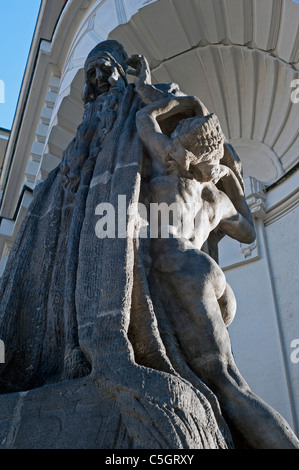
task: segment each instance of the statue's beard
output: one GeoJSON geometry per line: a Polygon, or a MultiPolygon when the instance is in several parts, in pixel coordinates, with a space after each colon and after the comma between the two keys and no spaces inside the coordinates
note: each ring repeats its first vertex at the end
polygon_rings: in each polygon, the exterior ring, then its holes
{"type": "Polygon", "coordinates": [[[97,99],[100,94],[101,94],[109,91],[111,87],[110,83],[108,81],[103,83],[98,84],[94,93],[97,99]]]}

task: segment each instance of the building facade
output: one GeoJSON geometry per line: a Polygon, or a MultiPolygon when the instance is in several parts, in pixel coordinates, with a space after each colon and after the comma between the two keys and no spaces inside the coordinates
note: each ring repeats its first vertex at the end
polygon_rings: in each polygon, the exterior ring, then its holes
{"type": "Polygon", "coordinates": [[[34,189],[60,161],[63,151],[74,136],[83,114],[82,92],[84,79],[83,65],[88,53],[97,43],[108,38],[115,39],[122,43],[129,54],[140,53],[148,58],[154,82],[176,82],[185,93],[198,96],[210,111],[216,113],[226,136],[235,148],[243,164],[247,200],[255,220],[257,240],[249,247],[224,237],[220,245],[220,263],[237,297],[238,309],[236,317],[229,329],[236,363],[251,389],[283,415],[298,434],[299,428],[299,345],[299,316],[296,289],[299,279],[298,257],[299,211],[299,132],[298,128],[299,106],[299,3],[292,0],[71,0],[43,0],[29,57],[13,126],[3,162],[0,184],[1,203],[0,222],[0,276],[3,271],[10,250],[23,217],[32,199],[34,189]]]}

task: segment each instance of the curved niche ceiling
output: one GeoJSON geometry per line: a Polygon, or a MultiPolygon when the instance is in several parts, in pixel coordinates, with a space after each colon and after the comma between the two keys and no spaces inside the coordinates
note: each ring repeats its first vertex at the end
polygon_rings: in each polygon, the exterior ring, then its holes
{"type": "Polygon", "coordinates": [[[159,0],[141,9],[128,23],[120,25],[109,36],[123,43],[128,53],[142,53],[149,59],[154,82],[176,82],[185,93],[198,96],[211,111],[217,114],[227,137],[235,147],[242,161],[245,176],[253,176],[266,184],[274,182],[297,162],[299,147],[298,116],[299,107],[291,102],[292,81],[299,78],[295,63],[299,58],[298,23],[299,7],[289,0],[202,0],[183,2],[179,0],[159,0]]]}
{"type": "MultiPolygon", "coordinates": [[[[298,77],[299,41],[298,24],[299,6],[290,0],[156,0],[141,8],[127,23],[121,24],[110,33],[109,37],[121,41],[129,54],[138,53],[144,54],[149,60],[154,82],[177,82],[185,93],[198,96],[211,111],[217,114],[227,137],[235,147],[242,161],[245,176],[253,176],[266,184],[271,184],[297,163],[299,150],[298,111],[299,105],[291,102],[291,82],[298,77]]],[[[71,86],[61,102],[48,141],[48,151],[60,158],[63,146],[69,142],[70,135],[79,123],[78,119],[82,114],[82,103],[77,90],[83,86],[82,68],[86,54],[103,35],[103,22],[102,1],[99,6],[86,16],[83,23],[89,25],[77,36],[72,48],[72,60],[65,65],[78,63],[79,68],[75,74],[71,86]]],[[[118,0],[118,4],[122,3],[126,13],[128,3],[118,0]]]]}
{"type": "MultiPolygon", "coordinates": [[[[298,22],[299,6],[291,0],[157,0],[140,9],[128,22],[119,26],[111,32],[110,36],[125,44],[129,53],[136,53],[136,46],[149,59],[151,67],[155,67],[161,62],[192,48],[202,45],[222,43],[244,45],[269,52],[286,62],[298,65],[299,57],[299,41],[298,22]]],[[[117,0],[126,10],[127,0],[117,0]]],[[[100,26],[100,16],[97,22],[100,26]]]]}

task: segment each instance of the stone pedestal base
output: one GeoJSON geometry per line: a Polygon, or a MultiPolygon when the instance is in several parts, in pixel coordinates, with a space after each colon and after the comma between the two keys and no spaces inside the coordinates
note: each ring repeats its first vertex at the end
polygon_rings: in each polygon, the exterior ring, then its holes
{"type": "MultiPolygon", "coordinates": [[[[129,434],[125,425],[118,401],[112,400],[88,377],[45,386],[30,391],[14,393],[0,396],[0,449],[116,449],[141,448],[129,434]]],[[[216,432],[212,425],[211,429],[205,429],[204,433],[211,433],[209,441],[215,444],[207,448],[226,448],[226,444],[223,439],[223,446],[219,447],[219,441],[212,434],[216,432]]],[[[144,441],[144,449],[149,448],[144,441]]],[[[208,444],[203,443],[203,449],[208,444]]]]}

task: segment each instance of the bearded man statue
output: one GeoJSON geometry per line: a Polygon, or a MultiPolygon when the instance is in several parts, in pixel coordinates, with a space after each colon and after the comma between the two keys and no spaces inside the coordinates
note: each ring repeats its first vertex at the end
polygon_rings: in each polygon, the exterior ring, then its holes
{"type": "MultiPolygon", "coordinates": [[[[207,163],[202,165],[200,152],[196,157],[180,143],[179,121],[202,115],[201,145],[205,142],[207,123],[216,121],[196,97],[186,97],[175,84],[152,85],[147,61],[139,56],[129,57],[117,41],[108,40],[99,44],[90,52],[85,63],[85,83],[82,95],[85,111],[75,136],[64,152],[60,163],[37,188],[12,249],[0,286],[0,337],[6,345],[6,363],[0,365],[0,401],[13,392],[58,390],[62,386],[73,390],[74,385],[89,390],[98,407],[104,409],[97,433],[97,448],[232,448],[240,442],[244,447],[298,448],[298,441],[281,417],[264,407],[256,418],[258,422],[271,422],[269,433],[258,438],[252,424],[250,403],[263,408],[263,403],[253,396],[232,362],[224,386],[231,380],[238,382],[230,402],[212,372],[206,375],[203,364],[210,355],[202,352],[208,325],[202,330],[197,320],[196,297],[203,295],[203,284],[197,293],[189,273],[175,264],[187,251],[185,260],[198,259],[201,266],[208,261],[223,284],[223,276],[216,266],[218,241],[229,224],[226,219],[241,216],[244,224],[240,237],[246,242],[254,237],[252,219],[245,200],[239,159],[223,137],[215,160],[207,155],[214,151],[214,136],[205,149],[207,163]],[[175,180],[175,188],[187,187],[187,181],[199,188],[207,187],[207,204],[216,207],[213,201],[219,192],[231,211],[220,227],[212,224],[205,236],[200,236],[205,254],[192,245],[192,234],[182,250],[177,249],[177,239],[165,245],[139,234],[147,216],[140,216],[139,205],[148,208],[157,193],[153,188],[154,158],[165,155],[165,167],[160,176],[168,189],[159,192],[159,202],[175,180]],[[119,209],[120,199],[123,204],[112,232],[100,237],[96,229],[100,217],[111,208],[119,209]],[[192,342],[198,333],[201,346],[195,358],[188,342],[188,320],[192,342]],[[183,329],[179,326],[177,308],[184,303],[184,292],[190,297],[181,310],[183,329]],[[136,85],[127,81],[128,65],[138,77],[136,85]],[[162,134],[168,141],[160,147],[154,143],[162,134]],[[238,408],[241,388],[245,405],[238,408]],[[223,180],[229,175],[237,190],[223,180]],[[223,406],[229,426],[223,417],[218,397],[223,406]],[[180,282],[177,304],[175,282],[180,282]],[[210,160],[217,169],[211,172],[210,160]],[[239,409],[241,418],[234,421],[239,409]],[[192,157],[196,163],[192,170],[192,157]]],[[[217,297],[222,332],[234,315],[233,296],[228,285],[217,297]]],[[[200,266],[200,280],[204,284],[205,270],[200,266]]],[[[225,364],[219,360],[217,367],[221,371],[225,364]]],[[[225,349],[230,350],[227,332],[225,349]]],[[[62,434],[67,441],[68,431],[62,434]]],[[[171,197],[177,196],[171,188],[171,197]]],[[[93,445],[84,441],[84,447],[93,445]]]]}

